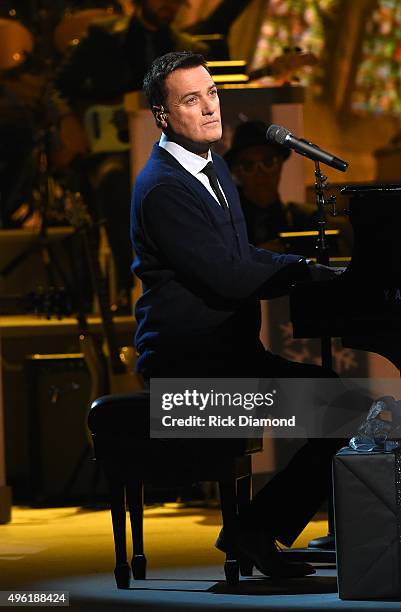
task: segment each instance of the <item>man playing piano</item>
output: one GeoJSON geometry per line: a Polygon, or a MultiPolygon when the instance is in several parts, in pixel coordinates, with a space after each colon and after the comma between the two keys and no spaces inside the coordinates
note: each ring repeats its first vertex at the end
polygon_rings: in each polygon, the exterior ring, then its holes
{"type": "MultiPolygon", "coordinates": [[[[290,362],[265,350],[259,339],[260,317],[259,299],[286,294],[294,281],[309,279],[320,280],[333,277],[335,272],[326,267],[312,264],[300,256],[258,249],[248,243],[246,228],[237,190],[224,160],[209,149],[222,136],[218,92],[202,56],[188,52],[172,52],[154,61],[144,80],[144,89],[157,124],[162,130],[161,138],[136,181],[132,205],[132,239],[136,257],[132,268],[143,284],[143,293],[136,305],[138,369],[146,381],[153,377],[328,377],[334,375],[317,366],[290,362]]],[[[310,440],[297,454],[286,468],[255,496],[241,525],[239,544],[242,553],[249,556],[258,569],[268,575],[291,577],[314,572],[309,564],[291,564],[282,560],[274,545],[276,539],[287,545],[291,544],[309,521],[325,498],[329,468],[336,441],[310,440]]],[[[220,537],[216,546],[225,550],[224,537],[220,537]]]]}

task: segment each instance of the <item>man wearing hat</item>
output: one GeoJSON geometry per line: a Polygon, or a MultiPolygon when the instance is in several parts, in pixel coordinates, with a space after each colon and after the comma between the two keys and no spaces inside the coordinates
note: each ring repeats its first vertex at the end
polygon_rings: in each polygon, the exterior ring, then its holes
{"type": "Polygon", "coordinates": [[[266,140],[267,125],[261,121],[254,120],[240,124],[235,131],[231,149],[225,154],[225,159],[238,184],[240,195],[250,243],[256,246],[283,252],[284,246],[279,237],[279,232],[309,230],[314,228],[317,214],[316,207],[308,204],[288,203],[283,203],[278,192],[283,164],[287,160],[291,153],[289,149],[278,144],[270,143],[266,140]]]}

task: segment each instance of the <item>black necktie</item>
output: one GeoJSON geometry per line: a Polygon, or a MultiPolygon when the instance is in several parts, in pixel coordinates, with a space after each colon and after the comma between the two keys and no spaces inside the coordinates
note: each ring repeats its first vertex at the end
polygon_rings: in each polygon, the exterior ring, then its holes
{"type": "Polygon", "coordinates": [[[212,162],[208,162],[206,166],[202,169],[202,173],[203,173],[208,177],[211,187],[216,195],[219,202],[223,209],[227,210],[228,206],[222,191],[219,185],[216,172],[214,166],[212,162]]]}

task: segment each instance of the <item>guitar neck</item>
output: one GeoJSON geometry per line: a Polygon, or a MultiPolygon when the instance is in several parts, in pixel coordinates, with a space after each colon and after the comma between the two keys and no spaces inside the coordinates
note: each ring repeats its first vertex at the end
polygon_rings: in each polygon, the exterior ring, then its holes
{"type": "Polygon", "coordinates": [[[114,374],[120,374],[125,373],[126,369],[120,358],[115,326],[109,304],[109,294],[106,281],[100,267],[99,261],[97,255],[97,245],[91,228],[85,230],[84,240],[90,267],[93,285],[98,300],[103,330],[109,355],[111,369],[114,374]]]}
{"type": "Polygon", "coordinates": [[[277,57],[270,63],[258,69],[251,71],[248,75],[250,81],[262,78],[268,76],[272,76],[277,79],[284,78],[291,79],[297,71],[307,66],[314,66],[319,62],[313,53],[307,52],[295,51],[285,53],[277,57]]]}
{"type": "Polygon", "coordinates": [[[271,65],[268,65],[261,68],[254,70],[247,74],[249,81],[256,80],[265,77],[269,76],[273,76],[273,72],[272,67],[271,65]]]}

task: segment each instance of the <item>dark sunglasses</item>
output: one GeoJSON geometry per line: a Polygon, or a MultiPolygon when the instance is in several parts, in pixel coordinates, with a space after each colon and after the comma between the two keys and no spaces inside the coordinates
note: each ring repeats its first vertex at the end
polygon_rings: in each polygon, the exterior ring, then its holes
{"type": "Polygon", "coordinates": [[[276,156],[277,157],[267,158],[263,160],[244,160],[240,162],[239,166],[245,173],[250,174],[255,173],[259,169],[264,172],[266,172],[270,170],[274,167],[278,165],[282,162],[282,157],[276,156]]]}

